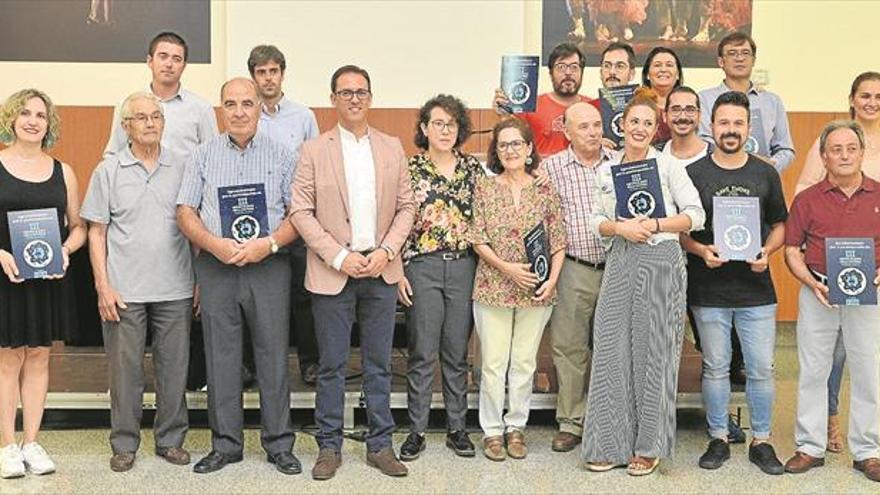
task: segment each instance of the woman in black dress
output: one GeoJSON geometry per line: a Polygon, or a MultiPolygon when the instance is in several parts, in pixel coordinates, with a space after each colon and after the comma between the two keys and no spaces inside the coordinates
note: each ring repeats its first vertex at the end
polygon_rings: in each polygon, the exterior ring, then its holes
{"type": "Polygon", "coordinates": [[[70,254],[82,246],[86,237],[86,230],[79,216],[79,191],[73,169],[45,153],[58,138],[59,119],[50,98],[38,90],[26,89],[13,94],[0,109],[0,139],[9,146],[0,152],[0,262],[3,272],[0,276],[0,478],[22,477],[27,470],[34,474],[46,474],[54,471],[54,464],[37,441],[47,393],[49,352],[52,341],[58,340],[73,323],[64,317],[65,291],[63,278],[22,280],[12,253],[6,212],[47,208],[56,208],[62,240],[63,267],[66,271],[70,254]],[[15,442],[15,417],[19,399],[22,403],[24,436],[20,445],[15,442]]]}

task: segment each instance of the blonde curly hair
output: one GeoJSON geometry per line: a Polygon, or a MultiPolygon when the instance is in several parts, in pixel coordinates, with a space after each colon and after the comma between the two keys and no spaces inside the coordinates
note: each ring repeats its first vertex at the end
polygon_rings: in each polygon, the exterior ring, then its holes
{"type": "Polygon", "coordinates": [[[30,88],[21,90],[11,95],[0,108],[0,141],[8,145],[13,143],[16,139],[14,124],[29,100],[33,98],[39,98],[45,104],[47,112],[48,128],[41,145],[43,149],[49,149],[56,143],[60,135],[60,119],[54,105],[48,95],[39,90],[30,88]]]}

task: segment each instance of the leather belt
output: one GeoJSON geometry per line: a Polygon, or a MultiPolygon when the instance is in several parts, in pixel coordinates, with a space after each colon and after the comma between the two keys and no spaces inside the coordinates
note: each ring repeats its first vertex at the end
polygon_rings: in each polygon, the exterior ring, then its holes
{"type": "Polygon", "coordinates": [[[449,251],[451,250],[443,251],[439,251],[425,254],[425,256],[432,256],[439,257],[445,261],[452,261],[470,257],[472,254],[471,250],[465,249],[466,250],[449,251]]]}
{"type": "Polygon", "coordinates": [[[605,266],[605,262],[595,263],[584,260],[573,256],[566,253],[565,256],[568,259],[577,263],[594,269],[595,270],[604,270],[605,266]]]}
{"type": "Polygon", "coordinates": [[[828,278],[827,276],[820,273],[809,268],[808,269],[815,280],[827,286],[828,278]]]}

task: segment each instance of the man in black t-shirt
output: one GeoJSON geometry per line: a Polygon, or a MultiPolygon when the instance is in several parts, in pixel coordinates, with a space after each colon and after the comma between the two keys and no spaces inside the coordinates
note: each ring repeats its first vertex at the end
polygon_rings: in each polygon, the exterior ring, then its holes
{"type": "Polygon", "coordinates": [[[774,381],[772,369],[776,323],[776,296],[768,268],[768,257],[782,246],[784,239],[784,224],[787,214],[781,182],[778,173],[767,162],[746,153],[743,147],[749,134],[749,100],[743,93],[729,92],[719,96],[712,109],[712,131],[717,147],[711,154],[689,165],[687,171],[700,195],[707,217],[705,229],[683,237],[682,244],[688,253],[688,302],[693,311],[702,345],[703,367],[702,392],[712,441],[698,463],[704,469],[718,469],[729,457],[727,410],[730,396],[729,368],[732,352],[730,334],[734,325],[741,342],[747,370],[746,396],[749,405],[753,438],[749,448],[749,459],[767,474],[783,474],[783,467],[769,442],[774,393],[774,381]],[[717,196],[757,197],[759,201],[761,252],[755,260],[733,261],[722,259],[714,242],[713,199],[717,196]]]}

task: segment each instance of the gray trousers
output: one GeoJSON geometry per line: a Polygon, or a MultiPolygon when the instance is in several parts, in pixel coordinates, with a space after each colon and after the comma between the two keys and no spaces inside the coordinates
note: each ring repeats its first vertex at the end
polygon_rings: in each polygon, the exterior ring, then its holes
{"type": "Polygon", "coordinates": [[[799,309],[797,325],[797,336],[799,367],[797,413],[795,440],[797,450],[814,457],[824,457],[827,440],[828,392],[827,383],[831,369],[838,332],[842,333],[850,375],[850,402],[848,442],[853,458],[858,461],[880,456],[880,365],[880,306],[856,306],[828,309],[820,304],[811,291],[802,286],[799,295],[799,309]]]}
{"type": "Polygon", "coordinates": [[[120,322],[103,322],[103,338],[108,361],[111,403],[111,424],[110,443],[114,454],[136,452],[140,444],[140,431],[143,408],[145,343],[148,329],[152,330],[152,352],[154,368],[157,409],[154,422],[155,447],[182,447],[188,428],[188,414],[185,395],[189,350],[189,338],[192,310],[192,298],[182,300],[150,303],[127,303],[127,309],[118,309],[120,322]]]}
{"type": "Polygon", "coordinates": [[[412,432],[424,433],[428,426],[435,366],[439,354],[441,367],[442,387],[448,431],[464,430],[467,410],[467,364],[468,343],[473,322],[472,295],[476,263],[475,256],[453,260],[444,261],[441,256],[428,254],[414,258],[408,263],[405,272],[412,288],[412,306],[407,311],[407,331],[409,356],[407,377],[408,391],[408,411],[412,432]]]}
{"type": "Polygon", "coordinates": [[[209,425],[212,429],[212,449],[227,455],[238,455],[243,450],[243,417],[241,363],[243,350],[242,334],[245,321],[250,330],[260,394],[261,430],[261,444],[266,452],[272,454],[291,451],[294,443],[294,434],[290,419],[290,400],[288,363],[291,267],[287,254],[276,254],[259,263],[238,267],[223,264],[208,253],[202,252],[196,260],[196,278],[201,290],[201,310],[207,369],[209,425]]]}

